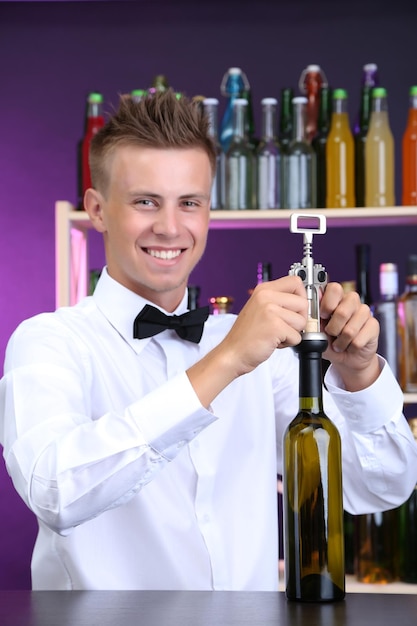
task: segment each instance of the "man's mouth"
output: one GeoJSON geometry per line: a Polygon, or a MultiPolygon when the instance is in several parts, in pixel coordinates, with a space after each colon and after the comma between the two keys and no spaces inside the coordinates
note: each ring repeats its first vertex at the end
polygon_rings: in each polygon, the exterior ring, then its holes
{"type": "Polygon", "coordinates": [[[150,255],[155,258],[166,260],[171,260],[176,258],[181,254],[182,250],[181,249],[171,250],[173,249],[165,250],[146,249],[146,252],[150,255]]]}

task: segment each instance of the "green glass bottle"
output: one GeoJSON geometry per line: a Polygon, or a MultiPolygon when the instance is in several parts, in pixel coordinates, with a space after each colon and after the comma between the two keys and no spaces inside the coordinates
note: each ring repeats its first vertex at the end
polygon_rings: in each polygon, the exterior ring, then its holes
{"type": "Polygon", "coordinates": [[[289,425],[284,436],[283,494],[284,516],[284,546],[286,593],[288,599],[305,602],[329,602],[343,599],[345,595],[345,580],[341,446],[340,436],[336,427],[324,412],[322,398],[322,354],[328,344],[324,333],[306,332],[300,344],[295,348],[299,356],[299,413],[289,425]]]}
{"type": "Polygon", "coordinates": [[[312,146],[316,154],[316,173],[317,183],[316,187],[317,199],[317,208],[326,208],[326,150],[327,138],[330,130],[331,110],[331,90],[326,86],[320,88],[319,95],[319,104],[318,131],[312,141],[312,146]]]}
{"type": "Polygon", "coordinates": [[[289,145],[293,137],[293,107],[292,103],[294,96],[294,92],[292,88],[283,88],[281,91],[281,101],[278,138],[280,146],[281,153],[286,153],[289,145]]]}
{"type": "Polygon", "coordinates": [[[355,182],[355,203],[357,207],[365,207],[365,147],[369,124],[371,104],[371,94],[372,88],[367,85],[363,85],[361,93],[361,100],[359,116],[359,127],[357,131],[354,135],[354,152],[355,156],[354,160],[355,182]]]}

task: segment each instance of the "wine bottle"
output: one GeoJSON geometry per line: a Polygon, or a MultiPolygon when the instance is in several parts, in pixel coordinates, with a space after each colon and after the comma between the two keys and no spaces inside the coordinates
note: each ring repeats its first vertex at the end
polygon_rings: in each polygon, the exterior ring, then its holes
{"type": "Polygon", "coordinates": [[[373,314],[380,324],[380,330],[378,342],[378,353],[386,359],[395,376],[398,377],[397,321],[398,276],[398,269],[396,263],[381,263],[379,271],[380,299],[373,306],[373,314]]]}
{"type": "Polygon", "coordinates": [[[331,91],[327,86],[320,89],[319,111],[318,124],[318,131],[312,141],[312,146],[316,154],[317,200],[317,208],[326,208],[326,187],[327,171],[326,148],[330,127],[331,111],[331,91]]]}
{"type": "Polygon", "coordinates": [[[277,100],[274,98],[264,98],[261,103],[262,105],[262,138],[256,150],[257,178],[257,209],[272,209],[279,208],[281,204],[281,163],[280,148],[276,134],[276,114],[277,100]]]}
{"type": "MultiPolygon", "coordinates": [[[[400,506],[399,516],[400,518],[400,580],[407,583],[417,583],[417,484],[406,502],[400,506]]],[[[417,442],[417,418],[412,418],[408,421],[414,436],[417,442]]]]}
{"type": "Polygon", "coordinates": [[[398,299],[398,307],[397,311],[398,319],[398,335],[399,339],[398,366],[399,383],[403,391],[413,393],[417,392],[417,254],[410,254],[407,260],[407,271],[404,291],[398,299]]]}
{"type": "Polygon", "coordinates": [[[360,297],[361,302],[366,304],[372,307],[373,301],[371,290],[371,283],[370,278],[371,274],[370,267],[370,244],[358,244],[355,246],[356,260],[356,290],[360,297]]]}
{"type": "Polygon", "coordinates": [[[281,91],[281,102],[279,122],[278,138],[282,155],[288,151],[288,147],[293,137],[293,108],[292,103],[294,96],[294,92],[292,88],[283,88],[281,91]]]}
{"type": "Polygon", "coordinates": [[[211,192],[211,201],[210,208],[213,210],[217,210],[222,208],[222,189],[224,184],[223,179],[225,175],[225,156],[220,145],[218,133],[218,108],[219,102],[217,98],[204,98],[202,102],[204,111],[208,118],[209,122],[209,133],[212,139],[216,149],[216,169],[211,192]]]}
{"type": "Polygon", "coordinates": [[[371,87],[364,85],[361,92],[361,101],[359,117],[359,123],[358,128],[354,135],[354,158],[355,180],[355,203],[357,207],[365,207],[365,148],[369,126],[371,98],[371,87]]]}
{"type": "Polygon", "coordinates": [[[284,437],[283,493],[284,515],[284,546],[286,593],[288,599],[309,602],[326,602],[344,599],[345,594],[345,583],[341,443],[340,436],[336,427],[324,412],[322,400],[322,383],[321,356],[327,345],[324,333],[306,332],[296,350],[299,356],[299,413],[287,428],[284,437]]]}

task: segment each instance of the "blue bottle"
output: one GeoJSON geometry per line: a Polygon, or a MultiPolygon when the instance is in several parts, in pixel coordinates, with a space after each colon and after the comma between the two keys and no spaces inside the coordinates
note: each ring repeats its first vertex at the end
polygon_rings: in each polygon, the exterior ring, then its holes
{"type": "Polygon", "coordinates": [[[228,99],[224,113],[220,125],[220,142],[223,152],[226,153],[229,149],[233,133],[233,107],[235,99],[243,97],[243,92],[249,91],[250,87],[248,80],[241,68],[235,67],[230,67],[223,77],[220,89],[222,94],[228,99]]]}

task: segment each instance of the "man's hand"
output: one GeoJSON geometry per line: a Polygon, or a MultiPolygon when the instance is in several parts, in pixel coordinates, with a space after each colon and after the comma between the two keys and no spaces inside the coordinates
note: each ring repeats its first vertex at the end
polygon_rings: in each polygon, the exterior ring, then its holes
{"type": "Polygon", "coordinates": [[[296,276],[289,276],[257,285],[248,301],[242,309],[230,331],[220,344],[186,372],[202,404],[206,406],[231,382],[238,377],[253,370],[264,361],[278,348],[297,345],[301,340],[301,331],[305,329],[307,319],[308,305],[305,288],[300,278],[296,276]]]}
{"type": "Polygon", "coordinates": [[[321,298],[320,306],[321,328],[326,333],[329,344],[323,356],[335,366],[348,391],[355,391],[365,388],[374,382],[380,373],[378,359],[376,355],[379,335],[379,323],[372,315],[369,307],[361,302],[359,296],[356,292],[344,293],[340,283],[328,283],[321,298]]]}

